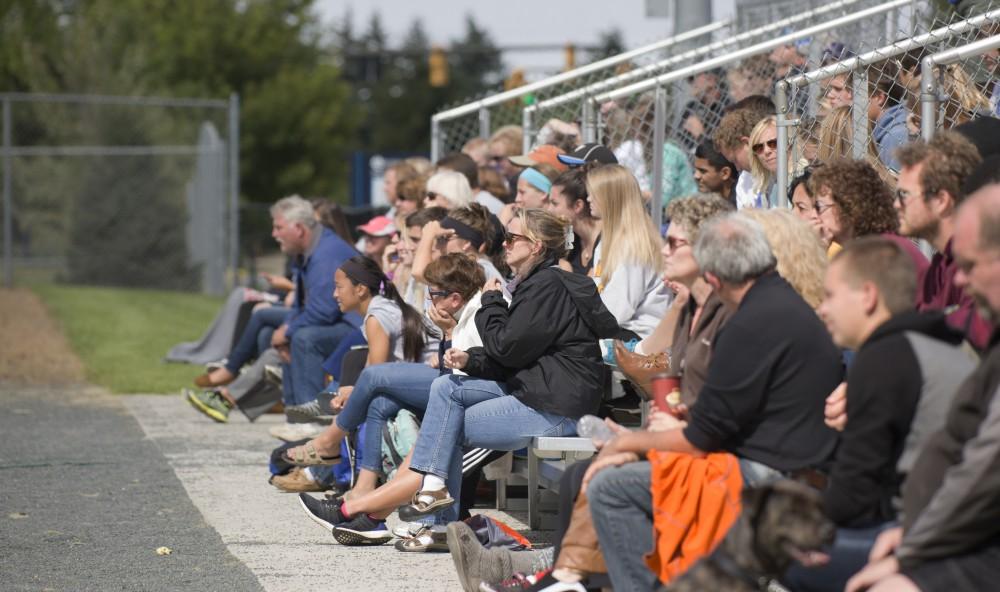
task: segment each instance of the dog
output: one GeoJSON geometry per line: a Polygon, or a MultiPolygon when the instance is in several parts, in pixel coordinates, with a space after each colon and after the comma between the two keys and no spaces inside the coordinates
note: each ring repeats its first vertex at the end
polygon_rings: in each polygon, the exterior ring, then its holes
{"type": "Polygon", "coordinates": [[[828,558],[819,550],[833,542],[835,535],[835,525],[824,515],[822,497],[816,489],[792,480],[782,480],[744,491],[742,498],[742,513],[717,548],[668,585],[659,590],[674,592],[701,592],[708,591],[751,592],[768,590],[793,562],[797,561],[807,566],[823,564],[828,558]]]}

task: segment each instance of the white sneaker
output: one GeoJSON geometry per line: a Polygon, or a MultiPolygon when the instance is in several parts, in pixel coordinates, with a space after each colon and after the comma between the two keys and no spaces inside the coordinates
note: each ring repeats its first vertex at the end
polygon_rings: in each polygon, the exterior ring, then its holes
{"type": "Polygon", "coordinates": [[[273,427],[269,429],[269,434],[278,439],[287,442],[293,442],[304,439],[315,437],[323,431],[323,427],[314,423],[285,423],[285,424],[273,427]]]}

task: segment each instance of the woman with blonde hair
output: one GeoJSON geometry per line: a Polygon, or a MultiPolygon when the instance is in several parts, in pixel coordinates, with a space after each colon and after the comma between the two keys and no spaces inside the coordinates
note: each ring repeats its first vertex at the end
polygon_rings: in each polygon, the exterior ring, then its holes
{"type": "Polygon", "coordinates": [[[645,209],[639,186],[631,171],[620,165],[604,165],[589,171],[586,183],[592,216],[603,221],[601,242],[594,252],[594,277],[604,302],[623,328],[632,331],[643,338],[651,334],[669,305],[670,295],[660,280],[663,262],[660,252],[662,244],[660,237],[645,209]]]}
{"type": "MultiPolygon", "coordinates": [[[[772,207],[777,204],[777,175],[778,161],[777,132],[776,117],[772,115],[764,118],[756,124],[751,133],[748,140],[750,160],[750,170],[753,181],[753,189],[754,193],[766,195],[768,203],[760,204],[762,208],[772,207]]],[[[796,140],[788,153],[788,170],[789,180],[795,177],[808,163],[802,158],[801,151],[796,140]]]]}
{"type": "MultiPolygon", "coordinates": [[[[817,151],[817,160],[824,163],[839,158],[854,159],[853,152],[854,129],[853,125],[852,110],[851,106],[842,106],[831,111],[824,119],[820,127],[817,151]]],[[[896,175],[889,170],[882,162],[878,155],[874,141],[866,140],[866,148],[864,160],[869,163],[883,181],[893,189],[896,185],[896,175]]]]}
{"type": "Polygon", "coordinates": [[[760,223],[763,228],[768,242],[777,261],[777,271],[812,308],[816,309],[823,298],[823,281],[828,259],[824,245],[814,229],[790,210],[774,209],[770,210],[749,210],[744,213],[760,223]]]}

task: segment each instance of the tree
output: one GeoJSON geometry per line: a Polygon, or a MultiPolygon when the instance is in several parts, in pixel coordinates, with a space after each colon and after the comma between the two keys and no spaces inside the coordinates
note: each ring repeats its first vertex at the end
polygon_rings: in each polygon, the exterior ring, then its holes
{"type": "Polygon", "coordinates": [[[595,48],[588,51],[588,63],[611,57],[624,52],[625,48],[621,32],[618,28],[605,31],[600,33],[598,42],[595,48]]]}
{"type": "Polygon", "coordinates": [[[450,98],[459,101],[481,95],[486,91],[497,89],[502,82],[504,71],[501,54],[486,30],[478,27],[471,15],[466,16],[466,30],[464,38],[453,42],[449,54],[451,73],[450,98]]]}

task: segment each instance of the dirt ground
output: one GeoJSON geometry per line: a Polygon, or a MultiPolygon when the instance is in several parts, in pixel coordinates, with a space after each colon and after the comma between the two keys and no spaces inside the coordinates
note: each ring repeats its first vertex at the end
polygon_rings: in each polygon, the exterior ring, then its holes
{"type": "Polygon", "coordinates": [[[51,317],[38,296],[26,289],[0,289],[0,381],[36,385],[54,385],[79,383],[85,380],[83,365],[73,352],[57,324],[51,317]]]}

